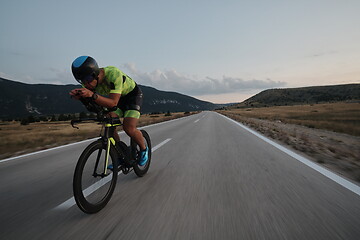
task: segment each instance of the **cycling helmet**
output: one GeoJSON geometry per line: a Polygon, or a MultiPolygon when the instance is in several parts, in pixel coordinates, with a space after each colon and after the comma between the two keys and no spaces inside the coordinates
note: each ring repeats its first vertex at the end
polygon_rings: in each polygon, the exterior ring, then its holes
{"type": "Polygon", "coordinates": [[[89,82],[97,78],[97,77],[100,72],[100,70],[96,61],[92,57],[88,56],[80,56],[73,61],[72,66],[72,72],[76,80],[80,83],[87,82],[85,81],[89,82]]]}

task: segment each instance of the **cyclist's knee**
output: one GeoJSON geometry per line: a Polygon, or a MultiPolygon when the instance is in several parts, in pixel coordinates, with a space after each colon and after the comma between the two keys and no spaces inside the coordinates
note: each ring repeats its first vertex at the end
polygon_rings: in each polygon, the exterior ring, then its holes
{"type": "Polygon", "coordinates": [[[135,133],[137,129],[135,129],[137,128],[131,125],[127,125],[125,126],[124,124],[123,128],[127,135],[129,136],[133,136],[135,133]]]}

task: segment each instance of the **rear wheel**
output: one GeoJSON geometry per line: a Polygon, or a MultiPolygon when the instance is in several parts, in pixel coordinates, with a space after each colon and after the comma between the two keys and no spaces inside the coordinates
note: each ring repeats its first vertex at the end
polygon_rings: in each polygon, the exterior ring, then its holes
{"type": "Polygon", "coordinates": [[[96,213],[106,206],[112,196],[117,180],[117,157],[116,150],[111,147],[107,166],[105,166],[106,162],[106,145],[100,140],[90,144],[82,153],[79,159],[74,173],[73,184],[73,191],[75,200],[79,208],[86,213],[96,213]],[[107,169],[110,164],[113,164],[113,170],[107,169]]]}
{"type": "MultiPolygon", "coordinates": [[[[152,153],[151,142],[150,138],[148,134],[145,130],[141,130],[145,143],[146,147],[148,147],[149,151],[148,155],[148,159],[147,163],[143,166],[136,164],[133,167],[135,174],[139,177],[141,177],[145,175],[148,171],[150,166],[151,158],[152,153]]],[[[137,161],[139,158],[140,148],[131,138],[131,144],[132,156],[136,158],[137,161]]]]}

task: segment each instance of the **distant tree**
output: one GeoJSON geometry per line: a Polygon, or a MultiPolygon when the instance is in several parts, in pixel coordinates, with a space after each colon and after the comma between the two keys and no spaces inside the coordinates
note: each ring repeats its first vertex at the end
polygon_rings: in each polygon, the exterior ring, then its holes
{"type": "Polygon", "coordinates": [[[58,117],[58,121],[66,121],[67,119],[67,118],[64,114],[60,114],[59,119],[58,117]]]}
{"type": "Polygon", "coordinates": [[[90,116],[88,117],[92,118],[96,118],[98,116],[94,113],[90,113],[90,116]]]}
{"type": "Polygon", "coordinates": [[[21,119],[21,123],[20,121],[21,125],[28,125],[29,123],[28,118],[25,118],[21,119]]]}
{"type": "Polygon", "coordinates": [[[10,122],[14,120],[15,119],[8,117],[10,118],[5,118],[4,121],[6,121],[10,122]]]}
{"type": "Polygon", "coordinates": [[[57,121],[56,117],[57,116],[53,115],[52,114],[50,122],[51,120],[52,122],[57,121]]]}
{"type": "Polygon", "coordinates": [[[39,120],[44,122],[48,121],[48,118],[45,116],[41,116],[40,115],[39,120]]]}
{"type": "Polygon", "coordinates": [[[76,117],[75,114],[69,114],[68,116],[68,120],[72,120],[77,118],[76,117]]]}
{"type": "Polygon", "coordinates": [[[80,113],[80,118],[87,118],[87,113],[83,112],[80,113]]]}
{"type": "Polygon", "coordinates": [[[36,120],[34,116],[33,115],[29,115],[31,116],[28,116],[27,121],[28,119],[28,123],[32,123],[36,122],[36,120]]]}

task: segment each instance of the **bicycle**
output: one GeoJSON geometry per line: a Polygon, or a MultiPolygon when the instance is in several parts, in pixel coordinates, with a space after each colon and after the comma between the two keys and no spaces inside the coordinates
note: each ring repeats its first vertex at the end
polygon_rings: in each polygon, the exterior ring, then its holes
{"type": "Polygon", "coordinates": [[[83,122],[95,121],[103,125],[99,139],[98,139],[87,146],[80,156],[76,166],[73,178],[73,193],[77,206],[84,212],[90,214],[98,212],[105,207],[110,200],[114,191],[119,173],[127,174],[133,170],[138,177],[144,176],[149,170],[151,159],[151,141],[149,135],[145,130],[141,130],[146,144],[149,150],[148,159],[147,163],[143,167],[137,164],[139,157],[140,148],[131,138],[129,147],[124,141],[116,142],[113,136],[114,128],[122,125],[120,118],[111,118],[106,115],[112,111],[99,106],[90,99],[80,99],[89,111],[97,113],[97,117],[74,120],[71,121],[71,125],[76,128],[75,124],[83,122]],[[112,164],[112,168],[108,167],[112,164]]]}

